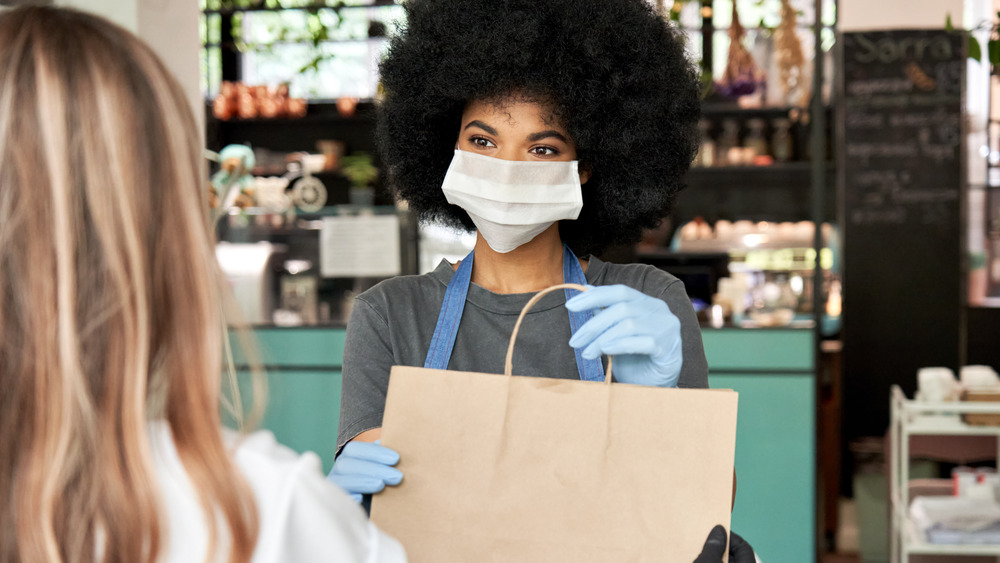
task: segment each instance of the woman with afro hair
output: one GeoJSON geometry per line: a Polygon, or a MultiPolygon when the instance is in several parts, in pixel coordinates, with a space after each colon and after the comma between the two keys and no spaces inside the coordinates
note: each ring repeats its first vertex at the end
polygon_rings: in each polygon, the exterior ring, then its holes
{"type": "Polygon", "coordinates": [[[456,265],[444,261],[430,274],[389,279],[358,296],[347,330],[337,459],[330,477],[358,499],[401,481],[396,452],[372,442],[379,438],[391,365],[405,365],[478,372],[503,372],[505,347],[519,313],[535,292],[565,281],[594,286],[588,292],[549,293],[530,311],[523,325],[513,372],[521,375],[603,380],[602,355],[614,355],[613,377],[618,382],[669,387],[706,388],[708,369],[696,316],[679,279],[648,265],[607,263],[594,256],[611,245],[637,243],[643,229],[655,226],[669,211],[698,145],[699,83],[695,68],[685,55],[683,35],[642,0],[410,0],[404,4],[407,18],[380,67],[384,98],[378,109],[377,139],[391,188],[421,219],[478,231],[474,251],[456,265]]]}

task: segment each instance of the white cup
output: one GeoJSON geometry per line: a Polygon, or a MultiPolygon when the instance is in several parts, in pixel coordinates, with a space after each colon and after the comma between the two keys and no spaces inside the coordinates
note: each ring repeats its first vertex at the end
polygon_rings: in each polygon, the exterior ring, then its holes
{"type": "Polygon", "coordinates": [[[928,402],[952,401],[957,398],[958,384],[953,371],[946,367],[927,367],[919,369],[917,374],[918,382],[918,399],[928,402]]]}
{"type": "Polygon", "coordinates": [[[967,388],[992,387],[1000,386],[1000,378],[997,373],[992,367],[984,365],[968,365],[962,367],[960,371],[960,379],[963,386],[967,388]]]}

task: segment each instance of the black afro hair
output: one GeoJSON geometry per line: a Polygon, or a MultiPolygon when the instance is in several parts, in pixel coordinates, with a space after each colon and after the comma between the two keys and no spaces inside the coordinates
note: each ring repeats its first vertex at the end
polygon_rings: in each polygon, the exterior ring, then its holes
{"type": "Polygon", "coordinates": [[[404,4],[407,17],[380,66],[384,98],[378,109],[377,139],[391,189],[420,217],[470,229],[475,228],[465,211],[447,202],[441,188],[458,136],[462,112],[470,100],[497,99],[516,93],[549,102],[576,145],[578,161],[593,174],[583,189],[584,206],[578,220],[560,222],[561,237],[578,255],[597,254],[608,245],[638,242],[643,229],[656,226],[668,213],[698,147],[699,85],[697,72],[685,53],[683,33],[659,16],[642,0],[410,0],[404,4]]]}

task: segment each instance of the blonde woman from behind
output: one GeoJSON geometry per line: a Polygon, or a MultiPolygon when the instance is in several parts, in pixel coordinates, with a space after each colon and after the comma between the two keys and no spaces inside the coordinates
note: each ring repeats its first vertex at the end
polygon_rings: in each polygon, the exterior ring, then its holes
{"type": "Polygon", "coordinates": [[[298,456],[262,432],[242,438],[220,430],[221,289],[207,217],[197,129],[181,90],[148,47],[127,32],[99,18],[64,9],[30,7],[0,13],[0,561],[90,562],[215,561],[403,561],[401,548],[367,521],[359,507],[322,476],[315,455],[298,456]]]}

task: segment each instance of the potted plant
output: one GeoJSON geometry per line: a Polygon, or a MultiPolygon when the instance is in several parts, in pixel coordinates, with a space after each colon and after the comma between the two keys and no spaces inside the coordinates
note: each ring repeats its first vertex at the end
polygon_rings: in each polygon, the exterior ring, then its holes
{"type": "Polygon", "coordinates": [[[378,176],[378,169],[374,166],[372,156],[366,152],[360,151],[344,157],[341,162],[341,172],[348,180],[350,184],[349,200],[352,205],[367,206],[373,205],[374,199],[374,189],[373,184],[378,176]]]}

